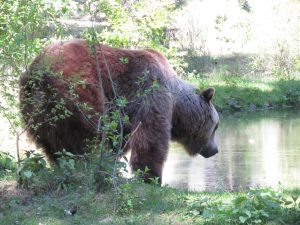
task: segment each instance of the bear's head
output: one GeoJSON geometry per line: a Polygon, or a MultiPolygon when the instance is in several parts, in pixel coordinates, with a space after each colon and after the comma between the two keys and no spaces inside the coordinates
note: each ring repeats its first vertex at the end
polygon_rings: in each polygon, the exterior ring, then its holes
{"type": "Polygon", "coordinates": [[[206,158],[210,157],[218,153],[218,148],[215,139],[215,133],[218,127],[219,123],[219,117],[217,112],[214,106],[211,102],[212,97],[214,96],[215,90],[212,88],[208,88],[201,93],[200,96],[204,102],[207,107],[206,106],[207,118],[206,116],[204,123],[204,127],[201,129],[206,132],[199,131],[198,134],[198,138],[196,138],[196,148],[198,146],[199,150],[194,150],[201,155],[206,158]],[[201,143],[197,143],[198,141],[201,143]]]}
{"type": "Polygon", "coordinates": [[[184,109],[179,111],[179,117],[176,116],[175,122],[173,124],[172,137],[176,140],[183,144],[186,150],[190,155],[194,155],[199,154],[206,158],[210,157],[218,153],[218,149],[217,145],[215,141],[215,133],[218,127],[219,121],[219,117],[217,112],[211,101],[213,97],[215,92],[213,88],[209,88],[205,90],[194,94],[183,101],[181,109],[184,109]]]}

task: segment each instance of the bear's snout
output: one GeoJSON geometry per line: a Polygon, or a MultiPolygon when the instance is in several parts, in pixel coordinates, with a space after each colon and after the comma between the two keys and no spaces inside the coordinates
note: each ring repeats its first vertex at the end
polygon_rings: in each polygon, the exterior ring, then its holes
{"type": "Polygon", "coordinates": [[[218,153],[218,148],[216,147],[217,148],[205,149],[205,150],[200,152],[200,156],[201,155],[206,158],[212,157],[213,156],[218,153]]]}

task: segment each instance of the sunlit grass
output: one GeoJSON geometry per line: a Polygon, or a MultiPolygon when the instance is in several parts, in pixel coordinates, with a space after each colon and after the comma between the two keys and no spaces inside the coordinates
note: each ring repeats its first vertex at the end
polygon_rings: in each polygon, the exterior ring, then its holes
{"type": "Polygon", "coordinates": [[[297,106],[300,101],[300,79],[297,78],[289,80],[285,80],[274,77],[270,78],[251,79],[246,77],[226,76],[219,75],[208,77],[201,77],[198,75],[194,74],[187,77],[186,80],[202,89],[209,87],[214,87],[216,90],[216,94],[213,102],[220,111],[252,111],[276,108],[297,106]]]}

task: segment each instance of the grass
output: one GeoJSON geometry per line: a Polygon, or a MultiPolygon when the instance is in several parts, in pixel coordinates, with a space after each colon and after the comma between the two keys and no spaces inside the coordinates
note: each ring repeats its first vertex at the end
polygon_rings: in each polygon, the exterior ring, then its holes
{"type": "Polygon", "coordinates": [[[198,86],[202,89],[212,86],[216,89],[216,94],[214,99],[214,103],[219,112],[244,111],[254,111],[274,108],[295,107],[300,106],[300,79],[294,79],[286,80],[275,78],[262,78],[264,79],[230,76],[231,77],[223,76],[216,76],[200,79],[194,75],[186,77],[186,80],[198,86]]]}
{"type": "MultiPolygon", "coordinates": [[[[215,105],[219,112],[246,111],[252,111],[263,110],[273,108],[280,108],[300,106],[300,71],[298,65],[295,60],[294,70],[285,67],[284,65],[278,66],[275,61],[265,56],[244,54],[236,54],[224,56],[217,56],[190,54],[184,58],[188,65],[186,69],[187,74],[184,78],[189,82],[194,84],[201,89],[211,86],[216,88],[216,94],[214,101],[215,105]],[[255,61],[261,61],[258,65],[255,61]],[[288,75],[283,71],[289,71],[288,75]]],[[[279,61],[286,61],[287,59],[282,56],[279,61]]]]}
{"type": "Polygon", "coordinates": [[[84,180],[81,185],[72,185],[64,190],[49,190],[42,193],[36,192],[37,187],[28,190],[16,188],[15,179],[13,173],[2,173],[0,184],[0,225],[20,224],[24,225],[39,224],[51,224],[55,225],[80,224],[86,225],[97,224],[156,224],[160,225],[167,224],[286,224],[300,224],[300,190],[274,190],[270,188],[231,192],[194,192],[146,184],[137,181],[127,182],[120,186],[117,192],[109,191],[102,193],[94,192],[94,185],[86,185],[84,180]],[[67,215],[65,211],[71,208],[77,211],[72,215],[67,215]],[[115,209],[114,203],[116,198],[118,205],[115,209]]]}

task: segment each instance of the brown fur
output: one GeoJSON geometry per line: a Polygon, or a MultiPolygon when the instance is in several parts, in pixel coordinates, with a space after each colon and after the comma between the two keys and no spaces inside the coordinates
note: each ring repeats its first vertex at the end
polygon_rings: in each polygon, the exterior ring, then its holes
{"type": "Polygon", "coordinates": [[[112,86],[109,77],[110,72],[113,83],[118,95],[126,97],[129,103],[124,110],[130,119],[130,125],[126,125],[125,134],[133,132],[141,121],[140,126],[130,139],[129,146],[131,150],[130,164],[134,170],[140,169],[144,170],[146,165],[150,170],[148,177],[161,177],[163,164],[167,156],[168,145],[171,138],[184,145],[188,153],[192,155],[199,153],[206,157],[210,157],[217,152],[217,147],[214,142],[214,134],[218,121],[218,115],[210,101],[214,92],[211,88],[200,94],[195,94],[195,87],[186,83],[178,77],[167,61],[165,57],[153,50],[128,50],[97,45],[96,49],[103,85],[104,96],[101,95],[97,70],[96,57],[90,53],[89,45],[83,40],[73,40],[53,44],[45,48],[43,52],[35,59],[29,69],[29,73],[22,76],[20,80],[20,91],[21,111],[25,125],[28,129],[28,132],[39,146],[43,148],[50,159],[55,159],[54,153],[64,148],[76,154],[83,154],[85,150],[85,140],[95,137],[99,115],[108,110],[107,105],[114,97],[112,86]],[[75,78],[86,82],[75,87],[75,92],[78,96],[77,101],[81,103],[86,103],[92,107],[88,112],[93,116],[89,119],[85,118],[86,113],[76,103],[70,92],[70,81],[75,78]],[[50,119],[58,112],[52,112],[56,101],[65,101],[65,107],[72,115],[54,122],[50,119]],[[142,97],[138,97],[139,93],[150,89],[154,81],[159,84],[159,89],[154,89],[142,97]],[[128,63],[122,62],[122,58],[128,58],[128,63]],[[104,59],[106,60],[109,68],[108,72],[104,59]],[[143,82],[137,83],[143,77],[143,82]],[[32,128],[33,124],[38,126],[32,128]]]}

